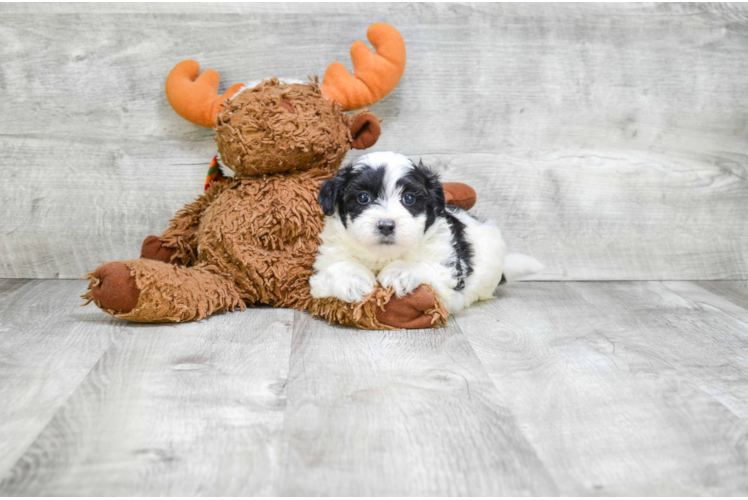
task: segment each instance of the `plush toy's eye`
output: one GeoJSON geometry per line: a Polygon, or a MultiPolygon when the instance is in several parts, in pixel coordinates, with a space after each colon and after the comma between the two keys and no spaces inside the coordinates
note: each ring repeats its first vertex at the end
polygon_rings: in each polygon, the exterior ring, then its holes
{"type": "Polygon", "coordinates": [[[362,192],[358,194],[357,199],[360,204],[364,205],[368,204],[371,200],[370,196],[367,192],[362,192]]]}
{"type": "Polygon", "coordinates": [[[415,203],[416,199],[415,195],[411,193],[407,193],[403,196],[402,200],[403,204],[407,206],[411,206],[415,203]]]}

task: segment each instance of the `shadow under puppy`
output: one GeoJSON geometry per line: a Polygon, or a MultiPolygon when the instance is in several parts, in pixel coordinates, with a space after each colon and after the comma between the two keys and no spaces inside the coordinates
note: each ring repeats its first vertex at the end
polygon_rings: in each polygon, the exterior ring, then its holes
{"type": "Polygon", "coordinates": [[[398,296],[406,295],[422,284],[431,285],[450,313],[458,311],[478,300],[491,298],[502,277],[509,281],[540,270],[544,267],[532,257],[516,254],[506,255],[506,247],[500,231],[493,223],[480,221],[464,210],[446,203],[439,176],[421,163],[417,165],[403,155],[389,152],[365,154],[353,164],[338,171],[337,175],[320,186],[319,201],[326,218],[325,226],[320,236],[322,240],[313,269],[315,273],[310,279],[311,295],[316,298],[334,297],[347,302],[358,302],[379,283],[384,287],[394,289],[398,296]]]}

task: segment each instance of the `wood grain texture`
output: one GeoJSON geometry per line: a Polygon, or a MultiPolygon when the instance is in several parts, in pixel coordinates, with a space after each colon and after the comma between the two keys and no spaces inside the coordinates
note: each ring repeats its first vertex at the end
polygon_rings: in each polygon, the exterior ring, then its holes
{"type": "Polygon", "coordinates": [[[93,307],[78,309],[75,296],[85,285],[78,281],[0,280],[0,495],[339,495],[352,494],[410,495],[549,494],[576,495],[747,495],[748,491],[748,310],[713,289],[745,290],[743,282],[516,283],[500,287],[495,300],[480,303],[454,316],[448,328],[430,331],[368,332],[334,326],[288,310],[254,309],[182,325],[134,325],[112,320],[93,307]]]}
{"type": "MultiPolygon", "coordinates": [[[[193,3],[181,5],[175,3],[149,4],[132,3],[94,4],[85,12],[94,13],[118,13],[141,14],[153,13],[216,14],[239,14],[262,13],[308,15],[312,14],[325,15],[365,15],[380,16],[391,15],[398,7],[408,12],[421,12],[432,7],[415,4],[400,6],[394,3],[361,4],[340,2],[334,3],[320,3],[306,2],[302,4],[273,2],[257,3],[193,3]]],[[[705,15],[709,17],[737,22],[748,20],[744,6],[727,3],[664,4],[657,5],[654,13],[662,17],[669,16],[688,16],[705,15]]],[[[610,14],[612,8],[603,4],[584,6],[571,6],[576,10],[571,10],[566,6],[551,4],[544,6],[544,12],[577,18],[585,14],[595,17],[603,17],[610,14]]],[[[481,6],[473,4],[473,8],[481,7],[483,12],[500,12],[506,15],[526,17],[536,12],[529,10],[527,5],[520,3],[508,4],[502,5],[493,5],[481,6]]],[[[57,3],[45,3],[44,12],[52,14],[72,14],[80,12],[80,8],[57,3]]],[[[619,16],[626,17],[641,15],[643,6],[619,4],[612,7],[619,16]]],[[[5,6],[4,12],[22,14],[39,13],[39,9],[19,2],[5,6]]],[[[442,9],[441,13],[457,12],[467,4],[454,4],[442,9]]]]}
{"type": "Polygon", "coordinates": [[[748,10],[744,4],[639,4],[621,5],[554,4],[206,5],[49,5],[42,8],[4,3],[0,8],[0,150],[0,168],[15,175],[0,187],[0,277],[79,277],[103,261],[136,257],[144,236],[162,231],[175,211],[198,195],[214,148],[211,132],[183,122],[169,107],[163,94],[164,77],[176,62],[191,57],[223,74],[222,89],[234,82],[272,75],[300,77],[322,73],[336,59],[349,66],[348,47],[372,22],[389,21],[401,31],[408,47],[408,66],[398,89],[372,109],[383,120],[383,135],[375,150],[394,150],[423,158],[445,172],[444,179],[468,181],[478,189],[478,214],[499,221],[512,249],[536,255],[548,268],[536,279],[748,279],[748,218],[745,214],[748,155],[748,10]]]}
{"type": "Polygon", "coordinates": [[[293,313],[288,309],[257,309],[242,313],[218,315],[202,322],[165,326],[126,326],[67,402],[0,483],[1,495],[72,495],[97,496],[122,495],[171,496],[216,495],[271,495],[279,467],[279,437],[282,426],[293,313]]]}
{"type": "Polygon", "coordinates": [[[285,430],[285,470],[279,492],[285,495],[322,496],[457,495],[546,495],[556,493],[555,486],[503,402],[457,325],[438,330],[370,332],[330,326],[296,312],[291,358],[285,430]]]}
{"type": "Polygon", "coordinates": [[[106,350],[114,337],[122,328],[123,324],[103,315],[98,311],[78,308],[83,301],[77,297],[84,287],[81,282],[72,281],[26,280],[0,280],[0,478],[14,464],[48,424],[58,410],[68,399],[106,350]]]}
{"type": "Polygon", "coordinates": [[[748,491],[748,434],[744,398],[748,369],[745,357],[748,336],[743,309],[687,283],[523,283],[500,287],[496,300],[480,303],[455,317],[511,411],[564,495],[745,495],[748,491]],[[702,297],[683,298],[702,290],[702,297]]]}
{"type": "Polygon", "coordinates": [[[696,284],[701,287],[717,295],[730,301],[743,308],[748,308],[748,281],[703,281],[696,284]]]}
{"type": "Polygon", "coordinates": [[[607,294],[601,294],[584,283],[570,283],[571,287],[606,312],[608,324],[629,325],[633,329],[656,336],[657,341],[658,359],[677,371],[681,378],[691,382],[714,397],[742,419],[748,419],[748,311],[692,283],[684,282],[664,282],[625,286],[611,285],[607,294]],[[613,306],[617,303],[624,303],[626,308],[613,306]]]}
{"type": "Polygon", "coordinates": [[[446,178],[471,183],[486,193],[496,193],[491,197],[481,197],[473,211],[479,217],[497,222],[504,235],[509,251],[533,255],[547,267],[529,280],[623,280],[632,278],[647,279],[690,279],[705,276],[727,279],[744,277],[742,270],[748,270],[748,215],[748,181],[721,165],[718,158],[679,157],[650,152],[594,151],[559,151],[551,154],[522,157],[504,154],[418,155],[446,178]]]}

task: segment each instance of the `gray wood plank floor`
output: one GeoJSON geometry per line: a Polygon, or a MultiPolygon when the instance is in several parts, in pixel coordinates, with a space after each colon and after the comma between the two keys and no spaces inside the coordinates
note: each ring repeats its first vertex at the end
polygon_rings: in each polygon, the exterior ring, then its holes
{"type": "Polygon", "coordinates": [[[499,288],[494,298],[458,314],[447,328],[426,331],[367,332],[329,325],[293,311],[260,308],[181,325],[132,325],[113,320],[92,307],[78,308],[83,282],[60,280],[0,280],[0,495],[367,495],[490,495],[554,494],[573,495],[748,495],[748,287],[745,282],[619,282],[517,283],[499,288]]]}

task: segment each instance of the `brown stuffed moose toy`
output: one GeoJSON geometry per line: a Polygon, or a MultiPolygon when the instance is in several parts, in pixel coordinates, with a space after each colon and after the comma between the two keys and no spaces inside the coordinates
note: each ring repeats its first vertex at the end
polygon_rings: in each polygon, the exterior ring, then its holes
{"type": "MultiPolygon", "coordinates": [[[[213,128],[221,163],[236,173],[227,183],[211,182],[205,194],[176,213],[163,235],[146,237],[139,260],[105,263],[87,275],[90,289],[82,296],[115,317],[136,322],[179,322],[202,319],[212,314],[258,304],[303,310],[331,321],[367,329],[426,328],[446,321],[447,312],[431,289],[424,285],[405,297],[395,297],[392,291],[378,287],[359,303],[346,303],[333,298],[312,299],[309,282],[325,218],[317,200],[319,185],[336,173],[350,148],[364,149],[374,145],[380,134],[380,121],[366,109],[350,115],[346,113],[378,102],[394,89],[404,72],[406,54],[404,41],[396,29],[383,23],[370,26],[367,35],[376,52],[372,53],[361,41],[352,44],[353,76],[339,62],[328,66],[322,82],[287,83],[271,77],[252,87],[236,84],[220,97],[218,93],[219,74],[208,69],[199,76],[199,64],[189,59],[176,65],[166,80],[166,95],[176,113],[195,124],[213,128]]],[[[467,185],[446,183],[444,191],[449,202],[468,208],[475,202],[475,192],[467,185]]]]}

